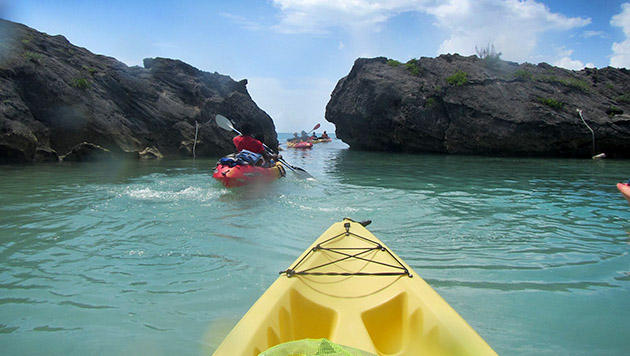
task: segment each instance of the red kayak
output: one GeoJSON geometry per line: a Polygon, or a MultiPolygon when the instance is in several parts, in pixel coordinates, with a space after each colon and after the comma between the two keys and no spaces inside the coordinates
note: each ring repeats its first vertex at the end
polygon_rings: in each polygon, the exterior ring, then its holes
{"type": "Polygon", "coordinates": [[[304,149],[312,148],[313,146],[313,144],[312,143],[307,141],[295,142],[288,141],[287,143],[287,147],[291,148],[304,149]]]}
{"type": "Polygon", "coordinates": [[[627,183],[617,183],[617,187],[626,200],[630,203],[630,185],[627,183]]]}
{"type": "Polygon", "coordinates": [[[264,183],[270,182],[285,176],[285,168],[278,162],[273,167],[267,168],[249,165],[240,165],[218,164],[215,169],[212,177],[221,182],[225,187],[230,188],[253,184],[264,183]]]}

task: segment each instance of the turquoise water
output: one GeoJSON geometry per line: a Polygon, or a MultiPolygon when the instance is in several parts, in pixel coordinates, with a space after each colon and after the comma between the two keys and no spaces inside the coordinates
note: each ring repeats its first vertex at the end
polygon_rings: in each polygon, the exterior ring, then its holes
{"type": "Polygon", "coordinates": [[[284,159],[311,172],[316,181],[299,180],[292,174],[264,189],[225,189],[210,177],[215,160],[172,160],[102,164],[63,164],[0,167],[0,353],[8,355],[210,355],[224,336],[272,281],[324,230],[343,217],[374,220],[369,229],[414,268],[429,283],[502,355],[626,355],[630,346],[630,207],[613,185],[630,176],[630,161],[601,160],[517,159],[428,155],[398,155],[351,151],[338,139],[306,151],[284,150],[284,159]]]}

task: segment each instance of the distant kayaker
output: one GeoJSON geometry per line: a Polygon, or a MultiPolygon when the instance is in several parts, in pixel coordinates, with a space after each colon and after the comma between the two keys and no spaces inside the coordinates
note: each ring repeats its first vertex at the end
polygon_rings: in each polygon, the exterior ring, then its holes
{"type": "Polygon", "coordinates": [[[309,140],[309,136],[307,132],[305,131],[301,131],[301,138],[303,141],[307,141],[309,140]]]}
{"type": "Polygon", "coordinates": [[[323,132],[320,138],[322,139],[326,139],[330,137],[328,136],[326,131],[323,131],[323,132]]]}
{"type": "Polygon", "coordinates": [[[299,142],[301,140],[300,137],[299,137],[297,132],[294,132],[293,135],[295,136],[289,139],[286,140],[289,142],[299,142]]]}

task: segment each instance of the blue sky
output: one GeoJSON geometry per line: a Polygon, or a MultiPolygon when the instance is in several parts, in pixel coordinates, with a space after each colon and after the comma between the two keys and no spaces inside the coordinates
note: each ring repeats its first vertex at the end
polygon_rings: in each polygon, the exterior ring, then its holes
{"type": "Polygon", "coordinates": [[[405,62],[411,58],[434,57],[443,53],[476,54],[475,48],[493,44],[504,60],[534,63],[544,62],[570,69],[580,70],[585,66],[601,68],[609,66],[630,68],[630,1],[600,0],[441,0],[320,0],[138,1],[0,0],[0,17],[21,23],[51,35],[62,34],[72,43],[96,53],[114,57],[128,65],[141,65],[144,57],[163,57],[179,59],[204,71],[228,75],[235,80],[248,79],[248,90],[256,103],[273,118],[278,133],[311,129],[318,122],[325,130],[334,131],[334,126],[324,120],[325,107],[338,80],[348,74],[356,58],[383,56],[405,62]]]}

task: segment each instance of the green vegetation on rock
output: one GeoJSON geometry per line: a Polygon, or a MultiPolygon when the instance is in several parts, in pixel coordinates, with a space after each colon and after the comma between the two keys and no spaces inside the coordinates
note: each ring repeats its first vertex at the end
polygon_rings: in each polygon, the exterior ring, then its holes
{"type": "Polygon", "coordinates": [[[414,58],[411,59],[405,64],[405,68],[410,71],[412,75],[416,75],[420,74],[421,69],[420,69],[418,60],[414,58]]]}
{"type": "Polygon", "coordinates": [[[97,71],[97,69],[92,67],[82,66],[82,69],[87,71],[92,75],[94,75],[97,71]]]}
{"type": "Polygon", "coordinates": [[[467,73],[460,70],[446,79],[448,83],[448,84],[456,86],[461,86],[467,83],[467,73]]]}
{"type": "Polygon", "coordinates": [[[561,110],[563,106],[563,103],[557,100],[549,98],[543,98],[541,97],[537,100],[541,103],[555,110],[561,110]]]}
{"type": "Polygon", "coordinates": [[[526,80],[524,81],[532,80],[533,78],[533,74],[530,72],[524,69],[519,69],[512,74],[515,79],[526,80]]]}
{"type": "Polygon", "coordinates": [[[82,78],[74,78],[72,81],[72,85],[77,88],[84,90],[90,88],[91,84],[88,79],[82,78]]]}
{"type": "Polygon", "coordinates": [[[610,118],[616,115],[620,115],[624,113],[624,111],[616,106],[615,105],[611,105],[606,111],[606,112],[610,118]]]}
{"type": "Polygon", "coordinates": [[[387,62],[387,64],[393,67],[397,67],[401,65],[402,65],[402,63],[398,61],[393,59],[389,59],[387,62]]]}
{"type": "MultiPolygon", "coordinates": [[[[420,74],[421,70],[421,69],[419,65],[419,60],[418,60],[414,58],[404,64],[404,67],[408,70],[409,70],[412,75],[416,75],[420,74]]],[[[403,63],[393,59],[388,59],[387,64],[393,67],[398,67],[403,65],[403,63]]]]}
{"type": "Polygon", "coordinates": [[[26,51],[22,53],[22,57],[26,59],[34,62],[41,63],[41,59],[44,57],[41,54],[29,51],[26,51]]]}
{"type": "Polygon", "coordinates": [[[572,87],[580,90],[584,92],[589,92],[590,88],[589,84],[585,81],[573,78],[560,78],[556,76],[552,75],[547,75],[543,76],[539,76],[535,78],[538,81],[550,83],[555,83],[564,85],[572,87]]]}
{"type": "Polygon", "coordinates": [[[626,94],[622,95],[615,97],[615,101],[619,102],[620,103],[630,103],[630,94],[626,94]]]}

